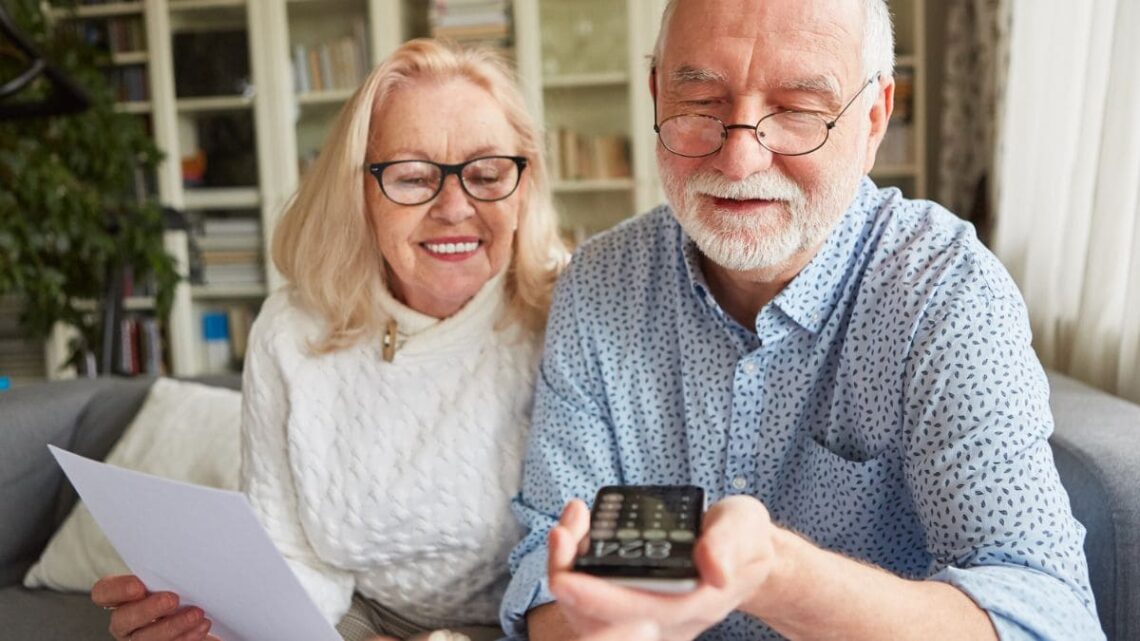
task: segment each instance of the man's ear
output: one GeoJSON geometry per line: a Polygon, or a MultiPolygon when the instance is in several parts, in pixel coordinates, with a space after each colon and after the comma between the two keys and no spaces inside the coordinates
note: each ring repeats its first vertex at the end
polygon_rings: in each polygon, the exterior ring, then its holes
{"type": "Polygon", "coordinates": [[[895,90],[896,83],[893,77],[880,79],[878,85],[878,95],[871,107],[869,115],[870,121],[870,128],[865,156],[864,172],[869,173],[874,165],[878,149],[884,137],[893,111],[895,90]]]}

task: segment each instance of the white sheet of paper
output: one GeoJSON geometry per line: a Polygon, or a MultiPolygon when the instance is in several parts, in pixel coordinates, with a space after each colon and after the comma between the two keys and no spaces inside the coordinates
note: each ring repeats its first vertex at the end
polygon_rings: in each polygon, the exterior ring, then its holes
{"type": "Polygon", "coordinates": [[[182,604],[200,606],[213,622],[211,633],[226,641],[341,641],[339,633],[328,623],[302,587],[255,516],[244,494],[169,480],[97,462],[48,445],[88,509],[126,564],[153,591],[172,591],[180,595],[182,604]]]}

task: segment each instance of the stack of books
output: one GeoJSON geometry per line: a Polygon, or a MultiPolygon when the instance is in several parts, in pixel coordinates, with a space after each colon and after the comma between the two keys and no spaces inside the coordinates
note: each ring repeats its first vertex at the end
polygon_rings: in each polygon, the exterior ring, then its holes
{"type": "Polygon", "coordinates": [[[567,128],[559,128],[546,131],[546,140],[550,163],[550,174],[555,181],[596,180],[626,178],[631,176],[630,152],[630,142],[628,136],[612,134],[589,135],[567,128]]]}
{"type": "Polygon", "coordinates": [[[334,90],[355,89],[369,71],[369,63],[365,25],[361,19],[353,22],[352,34],[310,45],[298,44],[294,46],[292,62],[295,92],[299,94],[334,90]]]}
{"type": "Polygon", "coordinates": [[[265,282],[262,260],[261,224],[257,219],[248,217],[208,218],[203,222],[201,234],[195,238],[201,283],[205,285],[226,286],[261,285],[265,282]]]}
{"type": "Polygon", "coordinates": [[[477,45],[505,49],[512,47],[512,32],[511,5],[509,0],[433,0],[430,11],[430,20],[433,37],[453,40],[465,45],[477,45]]]}

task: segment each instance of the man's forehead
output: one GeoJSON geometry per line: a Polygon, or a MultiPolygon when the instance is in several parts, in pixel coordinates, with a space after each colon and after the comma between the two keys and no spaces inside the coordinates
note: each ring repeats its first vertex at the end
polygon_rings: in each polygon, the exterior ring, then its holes
{"type": "Polygon", "coordinates": [[[660,62],[667,73],[678,72],[695,79],[699,74],[727,77],[743,73],[750,76],[776,74],[788,67],[797,67],[802,63],[815,66],[822,75],[847,75],[844,71],[860,63],[864,14],[862,0],[679,0],[669,23],[660,62]],[[832,69],[819,69],[820,64],[832,69]]]}

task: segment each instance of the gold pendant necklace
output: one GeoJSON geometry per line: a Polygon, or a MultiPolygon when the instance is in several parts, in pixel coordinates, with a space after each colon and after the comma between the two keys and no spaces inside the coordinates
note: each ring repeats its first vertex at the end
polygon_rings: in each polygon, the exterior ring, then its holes
{"type": "Polygon", "coordinates": [[[386,362],[393,362],[397,347],[396,343],[397,335],[397,322],[393,319],[388,320],[382,342],[382,356],[386,362]]]}

